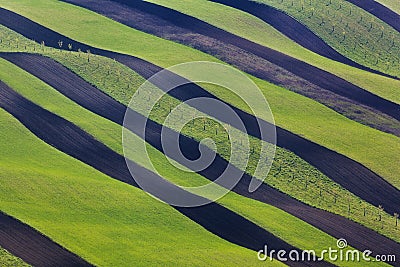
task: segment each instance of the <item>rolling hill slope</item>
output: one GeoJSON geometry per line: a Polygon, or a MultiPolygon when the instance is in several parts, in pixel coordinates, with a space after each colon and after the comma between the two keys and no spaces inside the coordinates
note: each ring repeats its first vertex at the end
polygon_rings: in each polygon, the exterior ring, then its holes
{"type": "MultiPolygon", "coordinates": [[[[269,249],[302,252],[313,249],[318,253],[329,247],[337,248],[340,237],[346,239],[343,251],[371,249],[372,256],[393,254],[399,259],[400,237],[398,214],[400,206],[399,173],[399,107],[398,80],[370,72],[359,63],[393,75],[395,71],[356,57],[339,49],[331,37],[309,31],[310,36],[322,42],[317,46],[307,43],[306,36],[286,37],[258,18],[227,5],[249,1],[236,0],[225,5],[206,0],[168,1],[161,0],[137,1],[130,8],[111,1],[71,0],[0,1],[0,194],[0,266],[4,260],[18,266],[31,265],[162,266],[257,266],[264,264],[275,266],[365,266],[365,262],[338,260],[309,261],[283,260],[275,254],[273,261],[259,262],[257,252],[267,244],[269,249]],[[142,82],[164,68],[193,60],[227,63],[239,68],[254,82],[269,101],[277,122],[277,148],[275,161],[268,176],[254,172],[260,156],[260,148],[272,139],[260,140],[260,129],[250,108],[230,92],[215,85],[189,83],[173,90],[161,98],[147,118],[143,116],[140,102],[130,111],[126,106],[142,82]],[[189,171],[191,165],[162,148],[161,130],[168,115],[179,105],[187,105],[188,111],[182,118],[197,114],[208,117],[210,112],[205,106],[189,106],[183,102],[198,97],[212,98],[228,105],[244,123],[247,133],[241,132],[237,124],[227,125],[222,114],[213,114],[214,118],[194,119],[182,128],[173,124],[162,130],[172,133],[178,132],[180,151],[187,159],[196,159],[204,152],[217,151],[216,157],[202,170],[189,171]],[[218,178],[227,167],[243,174],[240,182],[222,198],[213,203],[195,208],[180,207],[159,202],[168,191],[173,199],[190,198],[200,201],[213,197],[213,192],[192,191],[190,187],[204,185],[218,178]],[[250,141],[250,162],[244,167],[238,167],[235,160],[231,161],[229,132],[233,132],[250,141]],[[152,197],[140,188],[133,177],[151,179],[157,183],[148,189],[152,197]],[[248,192],[250,180],[256,178],[266,179],[256,192],[248,192]],[[122,136],[129,139],[132,150],[124,156],[122,136]],[[135,117],[135,122],[122,129],[126,112],[135,117]],[[263,33],[271,33],[271,40],[263,40],[263,33]],[[293,42],[297,38],[310,51],[293,42]],[[229,24],[229,14],[239,21],[229,24]],[[213,138],[214,145],[202,142],[213,138]],[[325,57],[311,52],[319,50],[325,57]],[[226,10],[226,16],[217,17],[226,10]]],[[[389,50],[378,47],[379,59],[396,59],[389,50]]],[[[181,73],[170,73],[169,77],[186,83],[192,78],[181,73]]],[[[399,266],[398,261],[376,262],[372,266],[399,266]]],[[[298,14],[299,27],[314,27],[298,14]]],[[[156,81],[157,91],[162,93],[169,85],[156,81]]],[[[370,25],[371,39],[381,21],[370,25]]],[[[332,0],[324,12],[328,12],[340,2],[332,0]]],[[[391,29],[384,27],[381,39],[386,39],[391,29]]],[[[341,9],[347,10],[349,2],[334,12],[334,21],[341,9]]],[[[269,127],[269,119],[261,117],[262,126],[269,127]]],[[[354,15],[365,14],[362,8],[354,8],[354,15]]],[[[283,11],[288,12],[297,6],[297,2],[283,11]]],[[[217,191],[226,186],[218,182],[217,191]]],[[[359,34],[361,26],[352,29],[359,34]]]]}
{"type": "MultiPolygon", "coordinates": [[[[376,240],[377,237],[379,240],[379,236],[375,236],[375,238],[372,237],[374,236],[371,232],[366,236],[371,236],[371,241],[373,242],[377,241],[376,240]]],[[[315,241],[315,236],[313,235],[311,235],[313,240],[315,241]]],[[[105,152],[103,153],[98,153],[101,155],[107,154],[105,152]]],[[[325,215],[318,220],[320,220],[325,217],[327,216],[325,215]]],[[[260,210],[260,206],[257,210],[258,213],[260,210]]],[[[298,231],[302,232],[301,228],[296,231],[298,231]]],[[[333,222],[337,220],[335,220],[327,220],[333,222]]],[[[353,240],[352,239],[349,235],[349,240],[353,240]]],[[[51,143],[57,143],[55,140],[51,143]]],[[[354,229],[350,231],[350,232],[354,232],[354,229]]],[[[114,167],[112,168],[115,168],[115,163],[113,165],[114,167]]],[[[257,213],[254,213],[254,214],[250,216],[253,216],[257,213]]],[[[384,242],[382,242],[382,245],[386,243],[384,242]]],[[[80,147],[84,147],[82,144],[80,147]]],[[[87,148],[85,151],[89,151],[87,148]]],[[[90,160],[94,159],[92,158],[88,159],[90,160]]],[[[390,247],[393,247],[393,245],[390,245],[390,247]]],[[[382,247],[383,250],[386,248],[382,247]]],[[[68,147],[72,147],[74,146],[70,146],[68,147]]],[[[34,120],[33,122],[30,123],[34,123],[34,120]]],[[[109,158],[111,157],[106,157],[109,158]]],[[[271,194],[266,194],[269,195],[271,194]]],[[[230,207],[233,208],[235,207],[230,207]]],[[[349,230],[351,229],[350,227],[349,230]]],[[[95,156],[94,158],[96,158],[95,156]]],[[[247,216],[249,216],[248,214],[247,216]]],[[[355,224],[354,226],[356,226],[355,224]]],[[[343,232],[342,234],[344,234],[343,232]]],[[[303,236],[302,238],[304,238],[303,236]]],[[[364,241],[366,241],[365,239],[364,241]]]]}

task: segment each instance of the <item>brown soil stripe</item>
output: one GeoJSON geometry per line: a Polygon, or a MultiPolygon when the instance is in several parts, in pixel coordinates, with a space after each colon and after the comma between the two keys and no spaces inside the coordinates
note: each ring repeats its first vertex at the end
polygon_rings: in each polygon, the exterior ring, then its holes
{"type": "MultiPolygon", "coordinates": [[[[346,238],[351,245],[361,250],[368,248],[377,253],[381,253],[389,251],[396,251],[400,248],[399,244],[363,226],[337,215],[308,206],[273,188],[264,183],[255,193],[248,193],[249,182],[253,178],[248,175],[243,175],[242,181],[232,190],[239,194],[277,207],[291,214],[337,238],[346,238]]],[[[51,59],[36,55],[8,53],[0,55],[10,60],[47,83],[57,90],[82,106],[101,116],[122,125],[122,122],[126,107],[117,102],[107,95],[98,90],[64,67],[51,59]]],[[[158,150],[163,151],[160,139],[161,125],[149,120],[145,135],[140,129],[136,129],[135,125],[143,125],[140,123],[131,125],[130,130],[144,139],[158,150]]],[[[209,167],[198,173],[210,180],[215,180],[226,168],[228,163],[218,155],[209,167]]],[[[198,142],[181,135],[180,146],[183,154],[188,158],[195,158],[199,157],[198,142]]],[[[131,117],[135,116],[135,121],[141,121],[147,119],[131,110],[131,117]]]]}
{"type": "Polygon", "coordinates": [[[67,250],[29,226],[16,219],[5,214],[0,211],[0,245],[5,249],[14,255],[20,258],[28,264],[39,267],[52,266],[93,266],[76,255],[67,250]]]}
{"type": "MultiPolygon", "coordinates": [[[[15,117],[37,137],[61,151],[87,164],[113,178],[136,187],[137,185],[131,176],[125,161],[125,158],[110,149],[70,122],[36,105],[15,92],[4,83],[0,82],[0,106],[15,117]]],[[[273,249],[296,250],[301,251],[248,220],[216,203],[199,207],[189,208],[173,207],[178,211],[216,235],[232,243],[257,251],[263,248],[266,243],[273,249]]],[[[179,188],[139,165],[132,163],[134,167],[134,175],[148,178],[158,182],[151,191],[155,196],[163,199],[160,190],[180,191],[187,196],[201,198],[179,188]]],[[[332,264],[324,262],[285,262],[291,266],[323,266],[332,264]]]]}
{"type": "MultiPolygon", "coordinates": [[[[373,0],[346,0],[349,2],[359,7],[372,14],[381,20],[385,22],[391,26],[395,29],[400,32],[400,15],[381,4],[373,0]]],[[[392,0],[395,1],[397,0],[392,0]]]]}

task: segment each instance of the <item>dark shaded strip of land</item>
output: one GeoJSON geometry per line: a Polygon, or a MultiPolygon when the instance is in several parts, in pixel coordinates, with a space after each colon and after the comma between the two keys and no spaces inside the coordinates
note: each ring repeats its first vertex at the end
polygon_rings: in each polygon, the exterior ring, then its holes
{"type": "Polygon", "coordinates": [[[240,42],[226,43],[223,35],[217,34],[213,34],[218,40],[204,34],[215,31],[215,27],[210,29],[210,25],[204,23],[198,20],[175,11],[146,2],[130,3],[131,7],[112,1],[96,0],[98,1],[72,0],[68,0],[80,6],[86,7],[90,7],[90,9],[138,30],[166,39],[188,45],[206,53],[213,55],[221,60],[230,64],[245,72],[308,97],[314,99],[345,116],[353,120],[385,132],[400,136],[400,122],[390,116],[370,107],[359,103],[359,102],[318,86],[292,73],[283,68],[272,63],[263,58],[244,50],[235,45],[240,42]],[[198,32],[191,30],[196,28],[198,32]],[[191,25],[189,30],[187,25],[191,25]],[[182,28],[179,24],[183,24],[182,28]],[[163,18],[169,19],[168,21],[163,18]]]}
{"type": "Polygon", "coordinates": [[[372,14],[381,20],[385,22],[399,32],[400,32],[400,15],[390,9],[379,3],[373,0],[346,0],[349,2],[359,7],[372,14]]]}
{"type": "MultiPolygon", "coordinates": [[[[340,216],[311,207],[265,184],[261,185],[255,193],[248,193],[249,184],[252,178],[245,173],[233,191],[243,196],[268,204],[275,206],[295,216],[312,225],[337,238],[346,238],[350,244],[361,250],[369,248],[374,251],[390,251],[400,248],[399,244],[367,228],[340,216]],[[380,240],[378,248],[375,240],[380,240]]],[[[8,53],[8,54],[1,53],[0,56],[10,60],[50,85],[80,105],[103,117],[121,125],[127,108],[107,95],[93,87],[78,76],[51,59],[36,55],[8,53]]],[[[161,125],[148,119],[146,131],[144,134],[139,125],[143,125],[144,117],[134,111],[129,110],[132,121],[129,125],[129,129],[160,151],[164,153],[161,141],[161,125]]],[[[197,173],[212,181],[221,175],[227,167],[229,163],[217,155],[214,161],[205,169],[197,173]]],[[[179,140],[182,153],[189,159],[196,159],[200,156],[199,151],[199,142],[181,135],[179,140]]],[[[167,134],[164,140],[168,141],[170,129],[163,127],[167,134]]],[[[166,154],[175,160],[173,154],[166,154]]],[[[202,152],[208,149],[203,147],[202,152]]],[[[230,169],[236,169],[232,165],[230,169]]]]}
{"type": "MultiPolygon", "coordinates": [[[[400,191],[378,175],[357,162],[342,155],[292,133],[284,129],[277,127],[277,145],[293,152],[302,158],[348,190],[363,199],[376,206],[383,205],[386,211],[390,213],[398,212],[400,205],[400,191]]],[[[72,44],[76,52],[79,48],[83,51],[90,50],[94,53],[115,59],[121,63],[129,67],[147,79],[162,69],[155,65],[141,59],[131,56],[103,50],[80,43],[42,26],[28,19],[10,11],[0,8],[0,22],[6,26],[23,35],[28,38],[36,40],[44,40],[48,46],[58,48],[58,41],[62,41],[66,44],[72,44]]],[[[199,97],[219,99],[202,88],[194,84],[186,84],[188,85],[179,87],[169,92],[170,95],[182,101],[199,97]]],[[[237,113],[246,127],[247,133],[257,138],[260,138],[260,127],[269,127],[267,122],[261,120],[231,105],[227,104],[237,113]]],[[[208,112],[207,107],[195,107],[207,114],[208,112]]],[[[187,80],[175,75],[170,74],[177,80],[181,79],[187,82],[187,80]]],[[[162,89],[169,86],[163,84],[155,84],[162,89]]],[[[217,117],[217,119],[224,120],[217,117]]]]}
{"type": "MultiPolygon", "coordinates": [[[[168,8],[139,0],[135,1],[115,0],[111,2],[120,2],[128,6],[157,16],[173,24],[177,27],[183,28],[230,45],[242,49],[270,62],[283,69],[317,86],[386,114],[400,121],[400,106],[397,104],[373,94],[343,79],[328,72],[284,54],[266,47],[260,45],[225,31],[198,19],[168,8]]],[[[115,20],[134,28],[143,26],[143,21],[138,23],[136,14],[132,14],[122,6],[112,5],[110,1],[76,0],[62,0],[65,2],[72,3],[79,6],[90,9],[103,15],[111,17],[115,20]]],[[[275,80],[280,76],[288,76],[287,73],[279,72],[274,75],[266,75],[264,68],[260,67],[255,70],[250,68],[241,69],[245,71],[250,70],[254,75],[280,85],[287,85],[287,82],[282,80],[275,80]]],[[[244,57],[237,53],[233,56],[226,55],[232,51],[225,51],[222,49],[215,53],[225,55],[224,59],[229,59],[233,60],[238,56],[243,62],[244,57]]],[[[164,24],[160,24],[157,31],[151,33],[165,38],[165,31],[164,24]]],[[[186,39],[176,39],[189,45],[193,45],[193,35],[186,39]]],[[[202,50],[204,45],[211,42],[208,40],[203,40],[202,45],[195,47],[202,50]]],[[[174,32],[179,34],[183,30],[174,29],[174,32]]],[[[300,86],[302,81],[300,81],[293,86],[300,86]]],[[[169,37],[175,39],[171,33],[169,37]]],[[[197,42],[202,41],[197,38],[197,42]]],[[[240,68],[240,63],[236,64],[240,68]]]]}
{"type": "MultiPolygon", "coordinates": [[[[40,107],[26,99],[14,91],[5,84],[0,81],[0,107],[4,109],[17,119],[36,136],[48,144],[113,178],[136,187],[138,186],[132,177],[125,161],[129,161],[101,143],[72,123],[40,107]]],[[[255,251],[262,249],[266,243],[272,249],[296,250],[301,251],[243,217],[216,203],[212,203],[207,205],[194,208],[173,207],[178,211],[214,234],[230,242],[255,251]]],[[[155,183],[150,190],[154,196],[164,199],[165,189],[171,193],[180,192],[179,197],[202,198],[185,191],[168,182],[154,173],[130,161],[131,166],[134,166],[133,175],[152,179],[155,183]]],[[[289,262],[289,266],[318,266],[333,265],[325,262],[289,262]]],[[[13,238],[4,239],[5,244],[13,238]]],[[[31,242],[35,242],[34,238],[31,242]]]]}
{"type": "Polygon", "coordinates": [[[30,265],[41,267],[48,266],[77,266],[81,267],[88,266],[92,266],[91,264],[59,245],[47,237],[43,235],[31,227],[12,217],[5,214],[0,211],[0,245],[5,249],[14,255],[20,258],[30,265]]]}

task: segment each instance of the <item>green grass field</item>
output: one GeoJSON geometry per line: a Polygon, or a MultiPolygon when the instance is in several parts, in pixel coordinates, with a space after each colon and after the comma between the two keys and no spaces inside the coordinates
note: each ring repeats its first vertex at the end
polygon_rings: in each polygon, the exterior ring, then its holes
{"type": "MultiPolygon", "coordinates": [[[[252,78],[268,99],[278,125],[327,147],[346,155],[362,163],[384,177],[399,188],[400,182],[396,174],[400,168],[398,164],[399,158],[398,150],[400,146],[397,138],[351,121],[316,102],[258,79],[252,78]],[[303,122],[308,121],[307,127],[303,122]],[[369,140],[375,140],[372,144],[369,140]]],[[[193,49],[134,30],[89,11],[60,2],[39,0],[31,1],[23,1],[8,3],[4,1],[0,2],[3,6],[28,17],[74,39],[104,48],[139,56],[164,67],[187,61],[200,60],[207,60],[216,61],[216,59],[193,49]],[[50,12],[56,12],[53,14],[68,14],[68,19],[60,23],[55,16],[43,16],[50,12]],[[99,31],[108,32],[107,37],[95,34],[86,34],[99,31]]],[[[228,102],[232,101],[231,94],[224,91],[213,90],[215,94],[228,102]]],[[[238,103],[233,103],[242,108],[238,103]]]]}
{"type": "Polygon", "coordinates": [[[174,9],[183,13],[200,19],[217,27],[262,45],[281,52],[320,68],[336,75],[377,95],[400,104],[400,97],[396,89],[400,87],[400,81],[387,78],[351,67],[347,65],[322,57],[304,48],[282,34],[271,26],[260,19],[242,11],[206,0],[187,0],[183,2],[178,0],[147,0],[147,1],[174,9]],[[226,16],[219,16],[222,12],[226,16]]]}
{"type": "Polygon", "coordinates": [[[252,0],[254,1],[272,6],[285,12],[305,25],[339,52],[353,60],[371,68],[400,77],[400,33],[376,17],[360,8],[346,1],[339,0],[319,1],[304,1],[296,0],[292,1],[270,0],[252,0]]]}
{"type": "MultiPolygon", "coordinates": [[[[0,108],[0,196],[0,210],[28,224],[68,249],[94,264],[101,266],[252,266],[259,265],[257,253],[221,239],[167,205],[158,201],[137,188],[118,182],[41,141],[12,116],[0,108]]],[[[317,102],[259,79],[249,76],[260,88],[269,101],[278,125],[349,156],[371,168],[399,188],[399,138],[349,120],[317,102]]],[[[219,62],[216,58],[187,47],[134,30],[86,10],[53,0],[22,0],[15,2],[0,0],[0,5],[13,10],[74,39],[99,47],[138,56],[164,67],[185,61],[204,60],[219,62]],[[63,15],[62,23],[58,18],[63,15]]],[[[277,148],[275,161],[265,182],[307,204],[347,217],[400,243],[400,230],[394,217],[365,202],[344,189],[303,160],[285,149],[277,148]]],[[[144,81],[140,75],[114,60],[94,55],[87,61],[87,54],[63,51],[41,46],[0,25],[0,51],[21,51],[40,54],[54,59],[121,103],[128,104],[132,95],[144,81]]],[[[398,94],[387,88],[381,89],[371,81],[375,78],[393,90],[399,82],[351,68],[346,72],[340,64],[320,57],[302,48],[278,33],[268,25],[245,13],[203,0],[197,0],[200,8],[196,8],[194,0],[188,0],[181,4],[177,1],[150,0],[192,11],[198,16],[255,39],[262,39],[262,34],[255,31],[259,26],[263,33],[271,33],[273,38],[264,42],[277,47],[285,43],[281,49],[344,76],[352,76],[354,80],[388,97],[400,99],[398,94]],[[226,18],[216,18],[225,8],[238,23],[227,24],[226,18]]],[[[70,121],[116,152],[122,154],[122,127],[83,108],[40,80],[0,57],[0,79],[29,100],[70,121]]],[[[217,202],[298,248],[320,252],[329,247],[336,247],[336,239],[313,226],[275,207],[230,192],[217,202]]],[[[224,128],[211,119],[196,119],[182,128],[182,133],[198,140],[212,138],[216,143],[216,149],[225,159],[231,159],[228,139],[224,128]]],[[[144,143],[154,166],[162,177],[182,186],[197,186],[206,184],[208,180],[198,174],[184,171],[172,166],[163,153],[144,143]]],[[[163,97],[149,117],[162,124],[174,107],[181,103],[168,95],[163,97]]],[[[145,168],[152,169],[143,154],[143,140],[129,132],[130,148],[129,158],[145,168]]],[[[207,84],[199,84],[214,94],[244,110],[250,109],[241,100],[225,89],[207,84]]],[[[252,175],[259,158],[260,140],[250,137],[251,152],[247,172],[252,175]]],[[[0,247],[0,266],[29,266],[0,247]]],[[[365,266],[364,262],[332,261],[337,266],[365,266]]],[[[238,130],[230,128],[241,140],[249,137],[238,130]]],[[[188,111],[183,116],[191,117],[197,111],[186,106],[188,111]]],[[[263,263],[269,266],[285,266],[280,261],[263,263]]],[[[144,104],[136,103],[139,113],[144,104]]],[[[375,267],[387,264],[374,262],[375,267]]],[[[239,160],[246,153],[239,153],[239,160]]]]}

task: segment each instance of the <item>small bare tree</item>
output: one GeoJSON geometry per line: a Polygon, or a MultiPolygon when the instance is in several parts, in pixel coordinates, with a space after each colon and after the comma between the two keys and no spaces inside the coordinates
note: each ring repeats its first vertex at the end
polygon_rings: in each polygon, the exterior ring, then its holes
{"type": "Polygon", "coordinates": [[[382,221],[382,212],[384,211],[384,207],[383,209],[382,205],[379,205],[378,207],[378,211],[379,221],[382,221]]]}
{"type": "Polygon", "coordinates": [[[91,52],[90,50],[87,50],[87,58],[88,64],[90,62],[90,58],[91,52]]]}
{"type": "Polygon", "coordinates": [[[341,43],[345,41],[346,39],[346,31],[343,31],[342,34],[343,38],[341,42],[341,43]]]}

